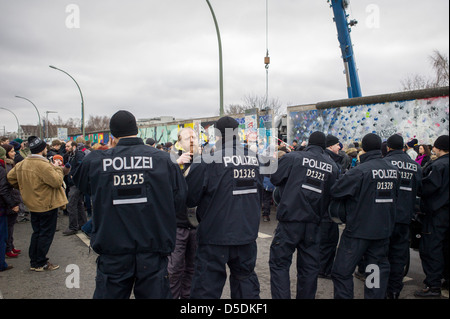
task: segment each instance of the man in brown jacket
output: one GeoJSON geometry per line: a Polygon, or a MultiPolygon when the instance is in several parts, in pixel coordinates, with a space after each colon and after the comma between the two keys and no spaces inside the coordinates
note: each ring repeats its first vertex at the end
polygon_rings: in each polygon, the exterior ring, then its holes
{"type": "Polygon", "coordinates": [[[67,204],[67,198],[63,186],[63,169],[57,165],[49,162],[45,156],[47,152],[46,143],[38,137],[32,136],[28,138],[29,147],[32,154],[22,161],[18,163],[7,175],[8,180],[12,186],[20,190],[25,205],[30,209],[31,215],[31,221],[33,232],[31,238],[29,250],[30,264],[30,270],[36,271],[55,270],[60,266],[51,264],[46,256],[52,243],[56,228],[58,208],[67,204]]]}

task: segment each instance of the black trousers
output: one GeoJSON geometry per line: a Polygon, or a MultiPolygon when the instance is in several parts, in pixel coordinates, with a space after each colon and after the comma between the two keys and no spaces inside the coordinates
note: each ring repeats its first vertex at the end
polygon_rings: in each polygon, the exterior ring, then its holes
{"type": "Polygon", "coordinates": [[[297,299],[314,299],[317,289],[317,281],[319,270],[320,256],[319,252],[320,236],[319,225],[312,223],[288,222],[279,222],[270,249],[270,256],[269,260],[270,272],[271,293],[273,299],[290,299],[291,295],[289,271],[292,261],[293,254],[297,249],[297,299]]]}
{"type": "Polygon", "coordinates": [[[441,280],[444,276],[448,276],[448,269],[445,271],[445,267],[448,263],[445,259],[449,257],[444,255],[444,247],[448,247],[449,233],[449,214],[448,207],[445,207],[435,212],[430,212],[425,215],[423,220],[422,237],[420,244],[419,251],[423,269],[426,276],[424,284],[430,287],[441,287],[441,280]]]}
{"type": "Polygon", "coordinates": [[[31,223],[33,231],[31,237],[29,249],[30,265],[32,268],[36,268],[44,266],[48,262],[47,254],[49,250],[53,240],[56,229],[57,221],[57,216],[58,208],[50,211],[44,212],[31,212],[31,223]]]}
{"type": "Polygon", "coordinates": [[[194,274],[195,256],[197,247],[196,234],[196,229],[190,229],[177,227],[176,244],[174,251],[172,253],[168,258],[168,270],[172,295],[174,299],[189,299],[193,274],[194,274]]]}
{"type": "Polygon", "coordinates": [[[345,230],[342,234],[331,274],[334,286],[334,299],[353,299],[354,295],[353,274],[355,268],[364,255],[366,264],[371,269],[377,268],[376,273],[373,271],[374,276],[372,276],[372,270],[370,271],[371,275],[366,279],[364,294],[365,299],[384,299],[386,294],[387,285],[390,269],[388,258],[389,238],[376,240],[365,239],[350,237],[345,230]]]}
{"type": "Polygon", "coordinates": [[[136,299],[171,299],[172,297],[170,290],[167,268],[168,260],[167,256],[162,255],[158,253],[140,253],[136,254],[116,255],[108,255],[100,254],[97,260],[96,288],[94,292],[94,299],[129,299],[132,291],[136,299]]]}
{"type": "Polygon", "coordinates": [[[269,216],[270,214],[272,199],[272,192],[264,190],[263,192],[262,201],[262,207],[263,211],[262,215],[265,216],[269,216]]]}
{"type": "Polygon", "coordinates": [[[400,293],[403,288],[403,280],[405,267],[408,261],[409,256],[408,252],[410,248],[409,238],[410,236],[410,228],[408,224],[402,224],[396,223],[392,234],[390,238],[389,249],[389,257],[390,269],[389,280],[388,284],[387,291],[393,293],[400,293]]]}
{"type": "Polygon", "coordinates": [[[254,270],[256,264],[257,252],[256,241],[249,244],[236,246],[208,245],[199,245],[197,249],[195,268],[191,289],[191,299],[218,299],[221,297],[227,274],[226,269],[227,264],[230,270],[230,295],[232,299],[259,299],[260,289],[258,278],[254,270]]]}
{"type": "Polygon", "coordinates": [[[339,239],[339,229],[338,224],[330,221],[322,221],[320,225],[321,238],[320,241],[320,267],[319,274],[326,276],[331,275],[331,272],[336,252],[339,239]]]}

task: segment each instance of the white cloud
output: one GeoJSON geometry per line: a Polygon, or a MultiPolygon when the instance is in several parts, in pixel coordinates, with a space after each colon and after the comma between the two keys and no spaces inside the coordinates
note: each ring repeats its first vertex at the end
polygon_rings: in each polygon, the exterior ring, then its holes
{"type": "MultiPolygon", "coordinates": [[[[13,97],[19,94],[34,101],[43,116],[48,109],[60,112],[48,116],[60,116],[64,119],[81,116],[79,93],[73,81],[64,74],[48,67],[54,65],[70,73],[81,86],[85,100],[85,115],[111,115],[119,108],[128,108],[140,118],[168,115],[179,117],[200,117],[217,115],[219,110],[218,45],[213,21],[205,0],[140,1],[98,0],[57,1],[40,0],[39,4],[30,0],[14,1],[0,0],[0,106],[13,109],[22,124],[36,124],[37,115],[31,103],[13,97]],[[75,3],[80,9],[80,29],[66,28],[66,5],[75,3]]],[[[351,2],[350,17],[360,22],[351,32],[363,95],[371,95],[397,91],[401,87],[400,80],[411,73],[431,74],[428,57],[435,48],[448,55],[449,3],[441,0],[419,1],[360,0],[351,2]],[[371,28],[367,22],[372,12],[365,11],[372,4],[379,9],[379,28],[371,28]]],[[[346,97],[346,86],[340,50],[332,11],[326,0],[316,1],[269,0],[269,46],[271,61],[269,72],[269,96],[276,97],[285,104],[305,104],[346,97]]],[[[224,64],[224,104],[240,103],[246,94],[265,95],[265,73],[263,60],[266,48],[265,0],[210,0],[218,20],[222,37],[224,64]]],[[[0,129],[16,130],[15,120],[11,114],[0,112],[0,129]]]]}

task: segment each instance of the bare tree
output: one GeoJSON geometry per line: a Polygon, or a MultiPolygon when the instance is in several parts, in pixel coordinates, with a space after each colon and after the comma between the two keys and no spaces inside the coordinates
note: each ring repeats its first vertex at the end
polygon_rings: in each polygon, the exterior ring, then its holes
{"type": "Polygon", "coordinates": [[[49,120],[49,123],[55,126],[60,127],[65,127],[66,123],[65,122],[61,117],[61,116],[57,115],[59,116],[55,119],[51,120],[49,120]]]}
{"type": "Polygon", "coordinates": [[[274,114],[280,114],[282,111],[282,105],[281,101],[277,98],[272,98],[266,101],[265,97],[254,95],[246,95],[243,99],[243,104],[231,104],[226,107],[225,113],[229,115],[233,115],[243,113],[245,112],[245,110],[257,108],[257,109],[262,110],[269,108],[273,110],[274,114]]]}
{"type": "Polygon", "coordinates": [[[441,87],[449,85],[449,61],[448,57],[437,50],[434,50],[432,54],[428,57],[432,68],[435,74],[434,79],[429,79],[422,75],[416,74],[409,75],[403,80],[401,80],[402,88],[405,91],[441,87]]]}
{"type": "Polygon", "coordinates": [[[90,131],[92,132],[96,131],[109,130],[109,124],[110,118],[107,116],[97,116],[89,115],[89,119],[88,119],[86,127],[86,131],[90,131]]]}
{"type": "MultiPolygon", "coordinates": [[[[59,116],[56,118],[49,122],[49,127],[50,133],[54,133],[58,127],[64,128],[68,128],[72,133],[76,130],[81,130],[81,119],[77,118],[71,118],[64,120],[59,116]]],[[[98,131],[109,130],[109,124],[110,118],[107,116],[103,116],[89,115],[89,118],[86,124],[85,128],[86,132],[93,132],[98,131]]]]}
{"type": "Polygon", "coordinates": [[[67,127],[79,127],[77,128],[81,127],[81,119],[77,118],[69,118],[66,122],[67,127]]]}
{"type": "Polygon", "coordinates": [[[228,115],[234,115],[244,113],[246,109],[243,105],[237,104],[231,104],[226,107],[225,112],[228,115]]]}
{"type": "Polygon", "coordinates": [[[435,72],[435,78],[434,85],[435,87],[439,87],[448,86],[449,84],[449,61],[448,57],[444,55],[437,50],[434,50],[432,55],[430,56],[429,57],[431,64],[435,72]]]}
{"type": "Polygon", "coordinates": [[[403,91],[409,91],[423,89],[429,88],[433,87],[431,81],[429,80],[424,76],[417,74],[411,74],[413,75],[408,75],[405,79],[401,80],[402,87],[403,91]]]}
{"type": "Polygon", "coordinates": [[[53,137],[56,136],[57,132],[57,128],[67,128],[69,134],[79,134],[81,131],[81,120],[78,118],[70,118],[67,120],[63,120],[60,115],[59,117],[52,119],[54,120],[49,120],[48,125],[48,129],[49,137],[53,137]]]}

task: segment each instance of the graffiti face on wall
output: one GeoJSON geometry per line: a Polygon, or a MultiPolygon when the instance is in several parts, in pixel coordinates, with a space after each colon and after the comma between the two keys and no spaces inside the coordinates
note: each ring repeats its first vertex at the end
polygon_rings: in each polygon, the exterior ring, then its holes
{"type": "Polygon", "coordinates": [[[378,134],[384,140],[396,133],[401,134],[405,141],[417,138],[420,144],[432,144],[437,137],[443,134],[448,134],[449,128],[449,96],[436,98],[382,103],[377,104],[343,107],[318,110],[298,111],[288,112],[289,128],[289,144],[295,139],[299,141],[307,141],[310,134],[316,131],[320,131],[337,136],[343,144],[348,144],[354,141],[360,141],[365,134],[370,133],[378,134]]]}

